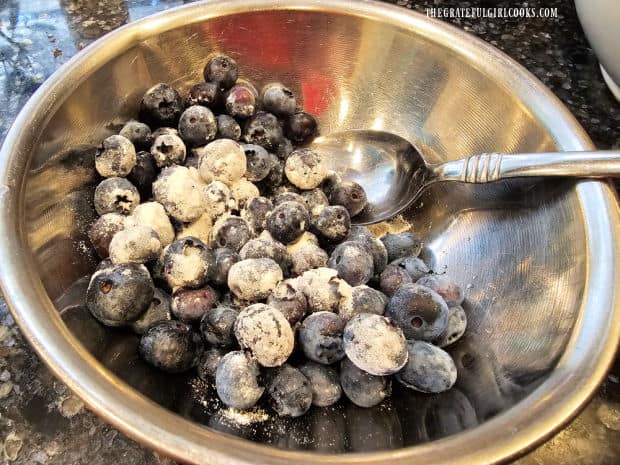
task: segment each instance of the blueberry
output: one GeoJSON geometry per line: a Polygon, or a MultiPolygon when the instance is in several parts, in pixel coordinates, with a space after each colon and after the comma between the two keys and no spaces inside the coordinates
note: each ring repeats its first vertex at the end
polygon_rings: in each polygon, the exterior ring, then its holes
{"type": "Polygon", "coordinates": [[[247,161],[246,173],[245,175],[248,180],[255,182],[263,180],[270,173],[272,166],[272,160],[267,151],[261,146],[253,144],[244,144],[242,145],[247,161]]]}
{"type": "Polygon", "coordinates": [[[275,261],[281,267],[284,276],[289,276],[292,264],[292,259],[286,247],[281,243],[272,238],[268,231],[264,231],[258,238],[249,240],[241,249],[239,253],[242,260],[250,258],[269,258],[275,261]]]}
{"type": "Polygon", "coordinates": [[[335,404],[340,398],[342,394],[338,372],[330,367],[309,361],[300,366],[299,369],[309,381],[312,391],[312,404],[319,407],[326,407],[335,404]]]}
{"type": "Polygon", "coordinates": [[[328,168],[327,164],[321,155],[313,150],[306,148],[294,150],[286,160],[285,167],[285,173],[288,180],[293,184],[301,189],[313,189],[319,186],[328,174],[328,168]]]}
{"type": "Polygon", "coordinates": [[[143,334],[153,325],[161,321],[171,320],[171,297],[165,292],[158,288],[154,288],[154,294],[151,303],[145,312],[136,320],[130,323],[129,325],[134,332],[138,334],[143,334]]]}
{"type": "Polygon", "coordinates": [[[241,348],[249,350],[260,365],[267,367],[275,367],[284,364],[294,349],[294,333],[284,315],[277,310],[267,305],[258,303],[247,307],[239,313],[233,330],[241,348]]]}
{"type": "Polygon", "coordinates": [[[350,292],[344,293],[338,308],[338,314],[346,321],[359,314],[364,313],[380,315],[384,314],[388,299],[384,294],[379,291],[365,285],[351,287],[350,292]]]}
{"type": "Polygon", "coordinates": [[[157,179],[153,184],[153,195],[155,200],[162,204],[169,215],[180,222],[190,222],[198,219],[205,212],[206,208],[205,196],[201,185],[193,178],[189,169],[182,166],[172,166],[163,169],[157,179]]]}
{"type": "Polygon", "coordinates": [[[367,283],[373,277],[373,262],[372,257],[367,250],[362,244],[352,241],[347,241],[338,245],[332,253],[328,262],[329,267],[337,270],[339,276],[352,286],[355,286],[367,283]]]}
{"type": "Polygon", "coordinates": [[[462,304],[464,300],[464,293],[463,289],[446,276],[433,274],[421,277],[417,282],[419,284],[431,288],[441,296],[446,302],[449,307],[457,306],[462,304]]]}
{"type": "Polygon", "coordinates": [[[128,139],[120,135],[113,135],[106,138],[95,154],[95,167],[97,172],[104,177],[123,177],[128,175],[136,163],[136,152],[133,143],[128,139]]]}
{"type": "Polygon", "coordinates": [[[304,205],[298,202],[292,202],[288,201],[276,206],[267,219],[267,229],[275,239],[283,243],[287,244],[296,240],[308,229],[310,222],[310,217],[304,205]]]}
{"type": "Polygon", "coordinates": [[[367,227],[354,225],[350,230],[349,240],[353,240],[362,243],[368,250],[372,256],[375,274],[380,274],[386,268],[388,261],[388,254],[383,242],[374,236],[367,227]]]}
{"type": "Polygon", "coordinates": [[[428,341],[434,340],[441,336],[447,327],[449,314],[448,307],[442,297],[430,288],[416,284],[405,284],[396,291],[388,303],[386,315],[393,319],[398,326],[400,326],[407,338],[428,341]]]}
{"type": "Polygon", "coordinates": [[[408,256],[397,259],[391,263],[404,269],[410,276],[413,282],[417,281],[421,278],[431,273],[431,272],[427,265],[419,257],[413,256],[408,256]]]}
{"type": "Polygon", "coordinates": [[[388,377],[372,375],[360,369],[352,363],[349,359],[345,358],[340,365],[340,381],[342,389],[349,400],[359,407],[369,408],[379,404],[385,399],[391,395],[391,383],[388,377]]]}
{"type": "Polygon", "coordinates": [[[250,227],[254,234],[259,234],[267,227],[267,218],[273,209],[273,205],[270,199],[260,196],[251,199],[247,202],[242,212],[242,218],[244,218],[250,227]]]}
{"type": "Polygon", "coordinates": [[[213,220],[208,212],[205,212],[197,219],[190,223],[180,224],[176,223],[179,230],[176,234],[175,239],[178,240],[188,237],[193,237],[199,239],[205,243],[209,242],[211,232],[213,224],[213,220]]]}
{"type": "Polygon", "coordinates": [[[118,213],[106,213],[97,219],[90,227],[88,233],[89,238],[98,255],[103,259],[108,257],[109,253],[108,251],[109,245],[114,235],[118,232],[124,229],[126,217],[118,213]]]}
{"type": "Polygon", "coordinates": [[[153,229],[148,226],[137,225],[128,227],[116,233],[110,242],[109,247],[109,255],[111,260],[114,264],[129,263],[146,263],[157,259],[161,252],[162,246],[158,235],[153,229]]]}
{"type": "Polygon", "coordinates": [[[279,311],[283,314],[290,324],[293,327],[303,319],[307,311],[307,300],[303,292],[299,289],[299,285],[297,281],[292,279],[287,279],[277,284],[267,299],[267,305],[279,311]]]}
{"type": "Polygon", "coordinates": [[[319,188],[315,188],[315,189],[304,191],[299,195],[301,195],[308,210],[311,216],[318,216],[325,207],[329,206],[329,201],[323,190],[319,188]]]}
{"type": "Polygon", "coordinates": [[[141,151],[136,153],[136,164],[126,178],[136,186],[142,198],[149,198],[152,194],[152,183],[156,180],[158,172],[154,159],[151,153],[147,151],[141,151]]]}
{"type": "Polygon", "coordinates": [[[233,117],[242,119],[247,118],[255,114],[256,110],[256,95],[250,87],[244,84],[237,84],[228,91],[225,98],[225,106],[228,114],[233,117]]]}
{"type": "Polygon", "coordinates": [[[275,154],[281,159],[285,160],[293,151],[294,147],[291,141],[287,138],[283,138],[279,145],[275,150],[275,154]]]}
{"type": "Polygon", "coordinates": [[[349,212],[344,207],[340,206],[328,206],[323,208],[317,216],[312,219],[312,228],[324,242],[333,243],[337,243],[343,241],[349,234],[351,225],[349,212]]]}
{"type": "Polygon", "coordinates": [[[292,202],[290,201],[301,203],[299,204],[305,205],[305,202],[302,196],[296,192],[290,191],[279,192],[274,195],[272,200],[275,207],[285,202],[292,202]]]}
{"type": "Polygon", "coordinates": [[[231,194],[236,202],[237,209],[242,210],[244,209],[247,202],[251,199],[260,196],[259,188],[253,183],[249,181],[245,178],[241,178],[235,182],[231,186],[231,194]]]}
{"type": "Polygon", "coordinates": [[[177,373],[185,371],[191,368],[194,363],[197,349],[192,328],[187,324],[177,321],[163,321],[150,327],[143,335],[140,340],[139,347],[140,354],[146,362],[164,371],[171,373],[177,373]]]}
{"type": "Polygon", "coordinates": [[[205,67],[203,73],[205,81],[218,84],[221,89],[228,89],[232,87],[237,80],[238,74],[238,66],[235,60],[226,55],[217,55],[211,58],[210,58],[205,67]]]}
{"type": "Polygon", "coordinates": [[[151,130],[148,125],[138,121],[132,120],[125,124],[119,133],[119,135],[124,137],[131,141],[136,148],[143,149],[147,149],[151,146],[152,138],[151,130]]]}
{"type": "Polygon", "coordinates": [[[162,135],[174,135],[178,136],[178,132],[176,128],[164,126],[165,127],[160,127],[153,131],[151,139],[154,140],[158,137],[162,135]]]}
{"type": "Polygon", "coordinates": [[[333,205],[342,205],[347,209],[351,217],[354,217],[362,211],[367,205],[367,197],[363,187],[352,181],[337,183],[330,192],[330,203],[333,205]]]}
{"type": "Polygon", "coordinates": [[[217,347],[213,347],[204,351],[199,358],[197,365],[197,371],[199,378],[205,381],[211,381],[215,380],[217,367],[222,359],[226,354],[225,350],[217,347]]]}
{"type": "Polygon", "coordinates": [[[271,83],[264,86],[260,96],[262,107],[264,110],[280,116],[288,116],[294,114],[296,107],[296,100],[292,91],[280,83],[271,83]]]}
{"type": "Polygon", "coordinates": [[[378,376],[386,376],[398,372],[407,362],[408,354],[405,343],[405,338],[402,330],[389,319],[380,315],[365,313],[360,313],[349,320],[344,330],[343,337],[343,346],[347,357],[359,368],[368,373],[378,376]]]}
{"type": "Polygon", "coordinates": [[[307,142],[318,135],[318,125],[316,119],[308,113],[304,112],[297,112],[288,118],[285,125],[287,137],[295,143],[300,144],[307,142]]]}
{"type": "Polygon", "coordinates": [[[300,275],[309,270],[326,266],[328,261],[328,255],[323,249],[319,247],[317,238],[310,233],[306,232],[296,241],[288,245],[288,250],[290,254],[292,262],[292,266],[291,271],[293,275],[300,275]]]}
{"type": "Polygon", "coordinates": [[[163,126],[175,126],[182,111],[183,107],[182,99],[177,90],[164,83],[159,83],[147,90],[142,99],[140,106],[140,120],[155,128],[163,126]]]}
{"type": "Polygon", "coordinates": [[[449,312],[447,328],[444,332],[434,343],[441,348],[449,346],[461,338],[465,332],[467,327],[467,317],[464,309],[460,306],[454,306],[449,308],[449,312]]]}
{"type": "Polygon", "coordinates": [[[241,145],[234,141],[229,139],[218,139],[205,146],[205,150],[200,162],[199,172],[201,176],[207,183],[216,180],[223,182],[229,186],[243,177],[246,171],[247,162],[244,150],[241,145]]]}
{"type": "Polygon", "coordinates": [[[179,121],[178,130],[180,137],[188,146],[193,147],[202,146],[214,139],[217,131],[217,126],[215,118],[211,110],[203,106],[195,105],[187,108],[182,114],[179,121]]]}
{"type": "Polygon", "coordinates": [[[245,220],[237,216],[229,216],[223,217],[216,221],[211,232],[209,243],[212,249],[219,247],[226,247],[238,253],[241,249],[252,236],[249,226],[245,220]]]}
{"type": "Polygon", "coordinates": [[[236,120],[232,117],[225,114],[221,114],[216,117],[217,129],[216,138],[222,139],[223,138],[227,139],[231,139],[235,141],[239,141],[241,134],[241,129],[239,125],[236,120]]]}
{"type": "Polygon", "coordinates": [[[234,251],[226,247],[215,249],[215,271],[212,279],[215,284],[222,286],[227,284],[229,270],[232,265],[240,260],[239,255],[234,251]]]}
{"type": "Polygon", "coordinates": [[[220,181],[213,181],[206,186],[203,190],[206,203],[206,210],[210,217],[217,218],[231,211],[236,207],[236,203],[232,195],[229,187],[224,183],[220,181]]]}
{"type": "Polygon", "coordinates": [[[284,172],[284,161],[279,159],[275,154],[269,153],[270,158],[271,162],[271,169],[269,173],[259,184],[263,195],[273,193],[275,189],[282,185],[284,181],[285,177],[284,172]]]}
{"type": "Polygon", "coordinates": [[[306,271],[298,278],[299,282],[300,288],[308,300],[308,308],[310,312],[328,311],[333,312],[337,311],[338,305],[343,294],[342,290],[350,286],[344,281],[338,278],[336,270],[328,268],[319,268],[306,271]]]}
{"type": "Polygon", "coordinates": [[[271,291],[283,278],[283,274],[281,269],[275,261],[269,258],[253,258],[242,260],[232,265],[229,271],[228,278],[228,286],[235,296],[245,301],[254,301],[266,299],[271,291]]]}
{"type": "Polygon", "coordinates": [[[127,220],[127,223],[134,225],[141,225],[150,227],[157,233],[163,247],[170,244],[174,240],[175,234],[174,229],[170,220],[165,211],[164,207],[159,202],[146,202],[137,206],[127,220]]]}
{"type": "Polygon", "coordinates": [[[305,377],[301,371],[287,364],[277,368],[270,378],[266,386],[270,405],[278,415],[290,417],[299,417],[306,413],[310,408],[312,404],[312,389],[309,380],[305,377]]]}
{"type": "Polygon", "coordinates": [[[103,215],[107,213],[118,213],[127,215],[133,211],[136,206],[140,203],[140,196],[136,187],[124,178],[116,177],[111,177],[103,180],[96,188],[94,194],[94,205],[96,210],[99,215],[103,215]]]}
{"type": "Polygon", "coordinates": [[[397,259],[408,256],[417,256],[420,252],[422,244],[418,236],[412,232],[404,232],[396,234],[389,233],[382,237],[381,240],[384,244],[388,253],[388,261],[391,262],[397,259]]]}
{"type": "Polygon", "coordinates": [[[235,309],[227,306],[219,306],[204,314],[200,324],[200,329],[203,337],[210,345],[228,348],[233,347],[236,343],[233,329],[238,313],[235,309]]]}
{"type": "Polygon", "coordinates": [[[219,296],[218,292],[208,285],[201,288],[195,289],[179,288],[175,290],[172,296],[172,300],[171,309],[174,316],[180,320],[190,323],[197,322],[215,306],[218,300],[219,296]]]}
{"type": "Polygon", "coordinates": [[[259,145],[270,151],[275,150],[283,140],[283,135],[282,128],[276,116],[270,113],[260,111],[249,118],[246,123],[244,129],[244,140],[248,143],[259,145]]]}
{"type": "Polygon", "coordinates": [[[151,303],[154,291],[152,281],[147,269],[143,265],[128,263],[129,264],[114,265],[95,272],[92,276],[87,290],[86,301],[87,306],[94,317],[107,326],[123,326],[139,318],[147,309],[151,303]]]}
{"type": "Polygon", "coordinates": [[[390,297],[393,296],[396,291],[404,285],[413,283],[411,277],[406,270],[398,266],[390,264],[383,271],[380,276],[380,288],[383,293],[390,297]]]}
{"type": "Polygon", "coordinates": [[[204,285],[215,268],[215,259],[213,253],[203,242],[196,238],[192,237],[185,237],[170,244],[165,251],[163,261],[163,273],[169,286],[174,289],[180,287],[198,288],[204,285]]]}
{"type": "Polygon", "coordinates": [[[327,364],[331,364],[339,361],[343,358],[345,354],[343,346],[343,331],[346,323],[335,313],[322,311],[313,313],[304,319],[299,330],[299,343],[303,351],[307,358],[318,363],[327,364]]]}
{"type": "Polygon", "coordinates": [[[457,369],[450,355],[442,349],[427,342],[414,340],[410,340],[406,342],[409,355],[408,363],[396,376],[397,380],[407,387],[419,391],[427,393],[438,393],[443,392],[451,388],[456,381],[457,375],[457,369]]]}
{"type": "Polygon", "coordinates": [[[186,147],[181,138],[175,135],[169,134],[165,134],[157,137],[154,141],[150,151],[157,167],[161,168],[183,163],[186,156],[186,147]]]}
{"type": "Polygon", "coordinates": [[[220,98],[220,91],[218,85],[213,82],[204,82],[193,85],[188,92],[185,98],[185,103],[186,107],[198,105],[211,108],[218,105],[220,98]]]}

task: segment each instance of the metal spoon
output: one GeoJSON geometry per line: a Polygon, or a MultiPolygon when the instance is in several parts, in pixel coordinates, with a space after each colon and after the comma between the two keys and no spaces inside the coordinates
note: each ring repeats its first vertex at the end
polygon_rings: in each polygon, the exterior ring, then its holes
{"type": "Polygon", "coordinates": [[[318,137],[312,144],[312,148],[324,156],[332,170],[339,174],[342,180],[358,182],[365,190],[368,198],[368,206],[351,220],[355,225],[371,224],[386,220],[401,212],[418,199],[425,189],[435,182],[454,181],[472,183],[486,183],[508,178],[552,176],[595,178],[620,177],[620,150],[516,154],[486,153],[434,165],[427,164],[417,149],[405,139],[388,132],[368,130],[352,130],[318,137]]]}

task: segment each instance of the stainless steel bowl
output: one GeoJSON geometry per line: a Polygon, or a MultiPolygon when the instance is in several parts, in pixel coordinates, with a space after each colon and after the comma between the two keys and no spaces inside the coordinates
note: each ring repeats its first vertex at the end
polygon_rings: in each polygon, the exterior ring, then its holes
{"type": "Polygon", "coordinates": [[[456,389],[442,396],[420,396],[397,389],[390,404],[372,411],[345,407],[316,413],[297,422],[275,419],[252,430],[228,428],[229,433],[252,436],[253,441],[214,431],[225,428],[188,395],[163,395],[171,383],[146,370],[135,357],[135,339],[106,334],[84,322],[79,278],[91,271],[95,263],[84,232],[93,215],[91,198],[93,189],[92,147],[135,113],[141,93],[156,81],[168,81],[182,88],[199,79],[206,55],[218,49],[238,58],[244,76],[263,82],[275,78],[292,85],[310,111],[318,115],[323,133],[350,128],[388,129],[414,142],[431,162],[489,151],[579,150],[592,148],[589,138],[558,100],[524,69],[493,48],[463,32],[399,8],[369,2],[244,0],[193,4],[139,21],[116,31],[84,50],[49,79],[21,111],[3,146],[0,161],[0,255],[2,259],[2,286],[15,318],[30,342],[51,369],[99,415],[142,443],[185,462],[217,464],[453,464],[492,463],[518,455],[550,435],[582,407],[602,379],[614,355],[620,329],[618,236],[620,217],[613,189],[605,182],[533,180],[484,186],[436,185],[406,217],[425,238],[425,254],[438,272],[444,270],[467,289],[468,336],[451,350],[460,370],[456,389]],[[149,400],[121,378],[170,408],[211,425],[206,428],[149,400]],[[79,315],[67,328],[58,311],[79,315]]]}

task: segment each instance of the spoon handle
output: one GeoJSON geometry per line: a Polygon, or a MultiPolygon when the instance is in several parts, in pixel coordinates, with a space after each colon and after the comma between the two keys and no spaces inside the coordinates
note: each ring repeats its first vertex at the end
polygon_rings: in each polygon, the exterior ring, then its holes
{"type": "Polygon", "coordinates": [[[616,150],[608,151],[593,151],[515,154],[485,153],[443,163],[432,168],[436,176],[435,181],[457,181],[471,183],[483,183],[492,182],[507,178],[553,176],[596,178],[620,177],[620,151],[616,150]]]}

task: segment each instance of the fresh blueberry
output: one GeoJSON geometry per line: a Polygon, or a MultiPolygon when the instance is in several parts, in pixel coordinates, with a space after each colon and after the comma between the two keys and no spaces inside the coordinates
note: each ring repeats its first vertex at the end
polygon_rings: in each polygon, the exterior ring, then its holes
{"type": "Polygon", "coordinates": [[[163,260],[163,273],[169,286],[174,289],[178,287],[198,288],[204,285],[215,269],[215,260],[213,252],[204,243],[198,239],[193,237],[185,237],[172,243],[166,248],[163,260]]]}
{"type": "Polygon", "coordinates": [[[283,138],[282,128],[276,116],[270,113],[260,111],[248,119],[245,125],[244,132],[244,140],[248,143],[259,145],[270,151],[277,149],[283,138]]]}
{"type": "Polygon", "coordinates": [[[178,164],[182,164],[185,160],[186,154],[186,147],[181,138],[175,135],[169,134],[165,134],[157,137],[154,141],[150,151],[154,161],[159,168],[167,167],[178,164]]]}
{"type": "Polygon", "coordinates": [[[299,367],[299,369],[309,381],[312,391],[312,404],[319,407],[326,407],[335,404],[340,398],[342,394],[342,390],[340,384],[339,376],[336,370],[331,367],[308,361],[299,367]]]}
{"type": "Polygon", "coordinates": [[[129,263],[110,266],[95,272],[92,276],[87,290],[86,301],[87,306],[93,316],[106,326],[123,326],[139,318],[148,308],[151,303],[154,292],[153,283],[147,269],[142,265],[129,263]]]}
{"type": "Polygon", "coordinates": [[[171,320],[171,297],[165,292],[158,288],[154,288],[154,294],[150,305],[146,311],[136,320],[130,323],[130,327],[136,334],[143,334],[153,325],[161,321],[171,320]]]}
{"type": "Polygon", "coordinates": [[[342,205],[347,209],[351,217],[354,217],[362,211],[367,205],[367,197],[363,187],[353,181],[337,183],[330,192],[330,203],[333,205],[342,205]]]}
{"type": "Polygon", "coordinates": [[[143,335],[140,340],[139,347],[139,351],[143,359],[148,363],[164,371],[171,373],[177,373],[186,371],[192,367],[194,363],[197,349],[193,332],[191,327],[183,322],[175,321],[163,321],[150,327],[143,335]]]}
{"type": "Polygon", "coordinates": [[[360,313],[349,320],[344,329],[343,338],[343,347],[348,359],[365,372],[378,376],[386,376],[398,372],[407,362],[408,355],[403,331],[389,319],[379,315],[366,313],[360,313]]]}
{"type": "Polygon", "coordinates": [[[238,66],[235,60],[226,55],[216,55],[208,61],[204,69],[203,73],[205,81],[218,84],[221,89],[228,89],[232,87],[237,80],[238,74],[238,66]]]}
{"type": "Polygon", "coordinates": [[[153,195],[155,200],[162,204],[169,215],[178,221],[184,223],[196,220],[202,216],[206,209],[205,196],[201,184],[196,181],[188,168],[181,166],[172,166],[163,169],[157,179],[153,184],[153,195]]]}
{"type": "Polygon", "coordinates": [[[136,164],[136,152],[133,143],[128,139],[120,135],[112,135],[105,139],[95,155],[95,167],[97,172],[104,177],[123,177],[128,175],[136,164]]]}
{"type": "Polygon", "coordinates": [[[179,121],[178,130],[180,137],[188,146],[193,147],[202,146],[214,139],[217,131],[217,126],[215,118],[210,109],[200,105],[195,105],[187,108],[182,114],[179,121]]]}
{"type": "Polygon", "coordinates": [[[218,85],[213,82],[204,82],[193,85],[188,92],[185,99],[185,106],[188,107],[199,105],[211,108],[217,106],[220,100],[220,91],[218,85]]]}
{"type": "Polygon", "coordinates": [[[140,107],[140,120],[147,124],[154,129],[163,126],[175,126],[182,111],[183,107],[182,99],[177,90],[164,83],[159,83],[147,90],[142,99],[140,107]]]}
{"type": "Polygon", "coordinates": [[[427,275],[420,278],[417,282],[419,284],[431,288],[442,297],[443,297],[449,307],[457,306],[462,304],[464,300],[464,293],[463,289],[446,276],[433,274],[434,275],[427,275]]]}
{"type": "Polygon", "coordinates": [[[228,278],[228,286],[234,295],[241,300],[251,302],[266,299],[272,290],[283,278],[283,272],[277,263],[273,260],[269,258],[253,258],[240,261],[232,265],[229,271],[228,278]]]}
{"type": "Polygon", "coordinates": [[[140,196],[136,187],[125,178],[115,177],[107,178],[97,185],[94,194],[94,205],[96,210],[99,215],[103,215],[107,213],[119,213],[125,215],[129,215],[140,202],[140,196]]]}
{"type": "Polygon", "coordinates": [[[275,207],[285,202],[292,202],[290,201],[301,203],[299,204],[305,205],[305,202],[302,196],[296,192],[290,191],[282,191],[274,195],[272,200],[275,207]]]}
{"type": "Polygon", "coordinates": [[[321,311],[336,312],[344,290],[351,287],[343,280],[338,278],[336,270],[330,268],[319,268],[306,271],[298,278],[299,286],[307,299],[309,312],[317,312],[321,311]]]}
{"type": "Polygon", "coordinates": [[[157,202],[146,202],[137,206],[127,220],[127,223],[133,226],[138,225],[148,226],[154,230],[158,235],[163,247],[167,246],[174,240],[175,234],[173,226],[163,206],[157,202]]]}
{"type": "Polygon", "coordinates": [[[430,288],[417,284],[405,284],[395,292],[387,306],[386,315],[394,320],[397,325],[401,328],[407,338],[428,341],[433,341],[442,335],[447,328],[449,312],[448,307],[442,297],[430,288]]]}
{"type": "Polygon", "coordinates": [[[379,376],[372,375],[360,369],[348,359],[344,358],[340,365],[340,383],[343,391],[349,400],[359,407],[369,408],[379,404],[385,399],[391,395],[391,382],[389,377],[379,376]]]}
{"type": "Polygon", "coordinates": [[[344,293],[338,308],[338,314],[346,321],[359,314],[363,313],[380,315],[384,314],[388,299],[383,293],[368,286],[364,285],[351,287],[350,292],[344,293]]]}
{"type": "Polygon", "coordinates": [[[395,234],[389,233],[383,236],[381,240],[385,246],[388,253],[388,261],[391,262],[397,259],[409,256],[417,256],[420,252],[422,244],[418,236],[412,232],[403,232],[395,234]]]}
{"type": "Polygon", "coordinates": [[[249,226],[243,218],[236,216],[223,217],[216,221],[211,232],[210,241],[210,245],[212,249],[220,247],[226,247],[238,253],[241,249],[252,236],[249,226]]]}
{"type": "Polygon", "coordinates": [[[288,250],[292,260],[292,266],[291,271],[293,275],[300,275],[309,270],[327,266],[328,258],[328,254],[318,245],[318,241],[315,236],[310,233],[306,232],[294,242],[288,245],[288,250]]]}
{"type": "Polygon", "coordinates": [[[299,330],[299,343],[303,351],[307,358],[318,363],[325,364],[331,364],[339,361],[343,358],[345,354],[343,346],[343,331],[346,323],[337,314],[330,312],[314,312],[304,319],[299,330]]]}
{"type": "Polygon", "coordinates": [[[242,349],[246,349],[250,351],[259,364],[265,367],[275,367],[284,364],[294,349],[294,334],[289,323],[282,313],[267,305],[258,303],[247,307],[239,313],[234,328],[235,335],[242,349]]]}
{"type": "Polygon", "coordinates": [[[277,414],[281,416],[297,418],[301,416],[309,410],[312,404],[312,389],[309,380],[305,377],[301,371],[287,364],[276,369],[271,375],[266,387],[270,405],[277,414]]]}
{"type": "MultiPolygon", "coordinates": [[[[427,265],[419,257],[413,256],[406,256],[408,257],[399,258],[391,263],[404,269],[410,276],[413,282],[417,281],[421,278],[431,273],[431,272],[427,265]]],[[[431,287],[426,284],[423,284],[429,287],[431,287]]]]}
{"type": "Polygon", "coordinates": [[[397,380],[407,387],[419,391],[427,393],[438,393],[446,391],[452,387],[456,381],[457,375],[457,369],[450,355],[442,349],[427,342],[414,340],[410,340],[406,342],[409,355],[408,363],[396,376],[397,380]]]}
{"type": "Polygon", "coordinates": [[[242,216],[246,221],[255,235],[259,234],[267,227],[267,218],[273,209],[273,205],[270,199],[260,196],[251,199],[247,202],[243,211],[242,212],[242,216]]]}
{"type": "Polygon", "coordinates": [[[225,103],[226,110],[230,116],[242,119],[247,118],[255,114],[256,110],[256,94],[254,93],[252,88],[245,84],[240,83],[232,87],[226,94],[225,103]]]}
{"type": "Polygon", "coordinates": [[[315,189],[304,191],[300,194],[302,197],[309,212],[313,217],[318,216],[325,207],[329,206],[329,201],[323,190],[319,188],[315,188],[315,189]]]}
{"type": "Polygon", "coordinates": [[[139,192],[142,198],[149,199],[152,194],[152,183],[156,180],[158,172],[154,159],[151,153],[147,151],[141,151],[136,153],[136,164],[126,178],[135,185],[139,192]]]}
{"type": "Polygon", "coordinates": [[[242,146],[246,156],[247,164],[246,172],[245,176],[249,181],[256,182],[263,180],[270,173],[272,166],[272,160],[267,151],[261,146],[253,144],[243,144],[242,146]]]}
{"type": "Polygon", "coordinates": [[[351,226],[350,216],[347,210],[341,206],[328,206],[323,208],[317,216],[313,217],[312,224],[312,228],[323,242],[332,243],[338,243],[344,240],[349,234],[351,226]]]}
{"type": "Polygon", "coordinates": [[[275,151],[275,153],[280,159],[285,160],[287,159],[289,155],[294,151],[294,147],[291,141],[287,138],[283,138],[281,143],[278,146],[275,151]]]}
{"type": "Polygon", "coordinates": [[[307,148],[302,148],[292,152],[286,160],[285,165],[285,173],[288,180],[297,187],[304,190],[313,189],[319,186],[326,177],[328,173],[328,167],[326,162],[318,152],[307,148]]]}
{"type": "Polygon", "coordinates": [[[126,217],[118,213],[106,213],[97,219],[90,227],[88,233],[89,238],[95,250],[102,259],[107,258],[109,254],[108,249],[113,236],[118,232],[124,229],[126,217]]]}
{"type": "Polygon", "coordinates": [[[235,141],[239,141],[241,134],[241,129],[239,125],[236,120],[232,117],[225,114],[221,114],[216,117],[217,129],[216,138],[222,139],[223,138],[227,139],[231,139],[235,141]]]}
{"type": "Polygon", "coordinates": [[[263,231],[258,238],[249,240],[241,249],[239,253],[242,260],[250,258],[269,258],[274,260],[280,267],[285,277],[290,275],[292,260],[287,248],[281,243],[273,239],[268,231],[263,231]]]}
{"type": "Polygon", "coordinates": [[[454,306],[449,308],[448,324],[446,329],[442,335],[433,343],[440,347],[446,347],[452,344],[461,338],[465,332],[467,327],[467,317],[464,309],[460,306],[454,306]]]}
{"type": "Polygon", "coordinates": [[[229,186],[243,177],[246,171],[247,162],[244,150],[241,145],[234,141],[229,139],[217,139],[204,147],[204,153],[201,159],[199,170],[201,177],[207,182],[211,182],[215,180],[223,182],[229,186]]]}
{"type": "Polygon", "coordinates": [[[290,324],[293,327],[303,319],[307,311],[307,300],[303,292],[299,289],[299,285],[297,281],[292,279],[287,279],[277,284],[267,299],[267,305],[279,311],[283,314],[290,324]]]}
{"type": "Polygon", "coordinates": [[[307,210],[305,206],[298,202],[284,202],[275,207],[267,219],[267,229],[275,239],[283,243],[287,244],[296,240],[308,229],[310,222],[310,218],[307,210]]]}
{"type": "Polygon", "coordinates": [[[302,144],[314,138],[318,133],[318,125],[316,119],[308,113],[304,112],[297,112],[288,118],[285,125],[287,137],[296,144],[302,144]]]}
{"type": "Polygon", "coordinates": [[[172,295],[172,301],[171,308],[173,315],[178,319],[190,323],[197,322],[205,315],[211,311],[218,301],[219,295],[217,291],[208,285],[198,289],[177,288],[172,295]]]}
{"type": "Polygon", "coordinates": [[[212,279],[215,284],[222,286],[227,284],[229,270],[232,265],[240,260],[239,255],[234,251],[226,247],[215,249],[215,271],[212,279]]]}
{"type": "Polygon", "coordinates": [[[149,126],[139,121],[131,120],[125,124],[119,133],[119,135],[124,137],[131,141],[136,148],[141,149],[146,149],[150,148],[152,141],[152,135],[149,126]]]}
{"type": "Polygon", "coordinates": [[[264,86],[261,92],[261,105],[264,110],[280,116],[288,116],[294,114],[296,107],[296,98],[291,90],[280,83],[271,83],[264,86]]]}
{"type": "Polygon", "coordinates": [[[116,233],[110,242],[109,247],[109,257],[114,264],[129,263],[146,263],[157,259],[161,253],[162,245],[158,234],[150,226],[137,225],[128,227],[116,233]]]}
{"type": "Polygon", "coordinates": [[[203,352],[200,357],[197,364],[197,373],[200,379],[209,382],[215,380],[217,367],[222,359],[226,354],[226,350],[216,347],[211,347],[203,352]]]}
{"type": "Polygon", "coordinates": [[[236,343],[234,332],[234,326],[238,313],[235,309],[227,306],[219,306],[204,314],[200,324],[200,329],[203,337],[210,345],[228,348],[233,347],[236,343]]]}
{"type": "Polygon", "coordinates": [[[389,297],[392,297],[396,291],[404,285],[413,283],[411,277],[406,270],[398,266],[390,264],[383,271],[380,276],[380,290],[389,297]]]}
{"type": "Polygon", "coordinates": [[[328,262],[329,267],[337,270],[339,276],[352,286],[356,286],[367,283],[372,277],[374,269],[372,256],[368,252],[366,248],[360,243],[352,241],[347,241],[338,245],[332,253],[328,262]]]}
{"type": "Polygon", "coordinates": [[[388,254],[383,242],[374,236],[367,227],[354,225],[350,230],[349,240],[353,240],[361,243],[366,247],[373,257],[374,271],[377,275],[383,272],[388,262],[388,254]]]}

